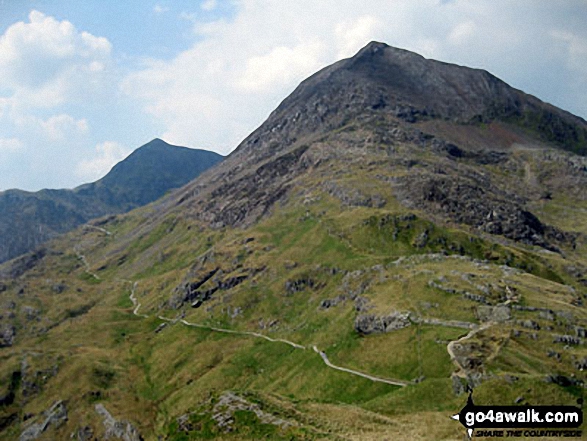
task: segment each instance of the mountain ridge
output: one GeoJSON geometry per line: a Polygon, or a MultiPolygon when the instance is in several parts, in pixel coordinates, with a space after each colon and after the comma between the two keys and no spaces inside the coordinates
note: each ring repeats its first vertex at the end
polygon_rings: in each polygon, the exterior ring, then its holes
{"type": "MultiPolygon", "coordinates": [[[[311,144],[330,131],[339,130],[351,124],[377,121],[397,127],[397,133],[381,135],[390,140],[422,138],[417,142],[425,143],[436,137],[446,145],[454,143],[453,136],[442,129],[442,125],[453,125],[466,132],[469,138],[487,137],[484,127],[488,125],[507,134],[504,148],[508,149],[513,143],[507,139],[517,139],[522,143],[555,143],[559,148],[582,154],[587,153],[587,123],[582,119],[511,87],[486,71],[430,60],[406,50],[393,48],[383,43],[371,42],[351,58],[339,61],[322,69],[305,80],[272,112],[264,123],[241,142],[222,165],[198,181],[188,185],[183,193],[178,197],[181,204],[189,204],[193,196],[224,184],[226,188],[215,190],[219,193],[236,196],[225,203],[218,204],[219,216],[213,203],[193,209],[196,215],[217,225],[232,225],[248,218],[243,224],[248,225],[252,218],[242,214],[243,210],[250,212],[265,212],[274,201],[246,208],[236,195],[243,194],[235,188],[235,181],[248,174],[254,185],[243,181],[237,184],[255,193],[260,180],[251,174],[268,161],[297,149],[292,155],[307,158],[302,151],[305,144],[311,144]],[[414,86],[411,71],[418,71],[424,78],[424,86],[414,86]],[[419,88],[432,89],[424,94],[425,98],[430,100],[431,105],[422,105],[419,88]],[[412,102],[409,93],[414,87],[418,90],[412,102]],[[432,71],[439,80],[426,80],[432,71]],[[448,90],[442,93],[434,93],[439,88],[448,90]],[[223,215],[227,210],[236,212],[223,215]],[[400,86],[395,85],[399,78],[400,86]]],[[[282,194],[285,189],[281,185],[264,193],[282,194]]],[[[475,146],[466,144],[459,146],[469,150],[475,146]]]]}
{"type": "MultiPolygon", "coordinates": [[[[587,158],[549,139],[560,122],[581,129],[583,123],[496,82],[506,99],[472,103],[457,90],[483,96],[483,84],[447,86],[443,96],[455,100],[421,100],[431,92],[416,90],[414,100],[408,99],[413,83],[406,71],[422,69],[410,61],[399,70],[387,58],[397,51],[373,43],[356,58],[335,63],[303,82],[226,160],[151,204],[74,230],[52,242],[43,252],[29,254],[0,266],[0,390],[6,404],[0,407],[0,434],[14,438],[39,426],[47,429],[38,439],[108,439],[112,425],[139,439],[185,440],[324,439],[462,439],[462,426],[449,418],[463,408],[472,389],[477,404],[522,405],[526,404],[575,405],[587,383],[587,221],[587,158]],[[503,115],[513,109],[523,115],[524,105],[555,115],[540,128],[503,115]]],[[[456,68],[473,78],[490,75],[456,68]]],[[[428,63],[417,55],[402,54],[416,63],[428,63]]],[[[421,81],[446,84],[449,76],[421,81]]],[[[572,141],[571,130],[561,137],[572,141]]]]}
{"type": "Polygon", "coordinates": [[[32,249],[58,234],[65,232],[92,219],[106,215],[122,213],[156,200],[169,190],[185,184],[205,170],[220,161],[223,156],[208,151],[170,145],[159,139],[155,139],[133,151],[126,159],[118,163],[102,178],[95,182],[81,185],[73,189],[45,189],[35,192],[13,189],[0,192],[0,240],[3,244],[0,250],[0,263],[32,249]]]}

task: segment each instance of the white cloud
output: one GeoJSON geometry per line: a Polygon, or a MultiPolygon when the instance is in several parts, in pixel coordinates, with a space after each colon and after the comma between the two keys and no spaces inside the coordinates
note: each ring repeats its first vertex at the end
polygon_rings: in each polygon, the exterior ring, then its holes
{"type": "Polygon", "coordinates": [[[0,138],[0,152],[12,152],[17,151],[23,149],[23,142],[16,138],[0,138]]]}
{"type": "Polygon", "coordinates": [[[153,9],[153,12],[156,14],[162,14],[169,11],[169,7],[165,7],[158,4],[156,4],[153,9]]]}
{"type": "Polygon", "coordinates": [[[76,134],[84,134],[88,132],[88,123],[86,119],[77,120],[66,114],[61,114],[50,117],[46,120],[39,121],[39,123],[49,139],[56,141],[63,140],[67,137],[76,134]]]}
{"type": "Polygon", "coordinates": [[[246,68],[243,74],[236,82],[236,86],[248,92],[267,92],[273,88],[288,85],[295,79],[310,75],[320,67],[320,61],[323,57],[325,49],[321,43],[317,41],[298,45],[292,48],[283,46],[276,47],[266,54],[252,57],[247,60],[246,68]]]}
{"type": "Polygon", "coordinates": [[[75,172],[77,176],[87,182],[91,182],[99,179],[108,173],[112,167],[126,157],[130,153],[130,149],[127,148],[116,142],[110,141],[106,141],[95,146],[95,156],[90,159],[85,159],[79,162],[76,167],[75,172]]]}
{"type": "Polygon", "coordinates": [[[68,20],[59,21],[38,11],[33,10],[29,15],[29,22],[18,22],[10,26],[0,38],[0,77],[5,88],[12,91],[12,95],[16,97],[20,107],[28,106],[37,107],[53,107],[61,104],[85,86],[91,83],[91,75],[102,70],[104,65],[110,62],[111,44],[106,38],[94,36],[86,32],[78,32],[68,20]]]}
{"type": "Polygon", "coordinates": [[[343,22],[336,25],[335,30],[338,43],[340,46],[337,56],[339,58],[346,58],[353,55],[368,42],[374,40],[379,33],[380,36],[382,24],[381,20],[373,16],[367,15],[360,17],[353,22],[343,22]]]}
{"type": "Polygon", "coordinates": [[[555,30],[550,32],[550,35],[556,40],[563,42],[566,46],[568,58],[568,63],[571,68],[581,71],[585,74],[587,74],[587,38],[579,36],[571,32],[560,30],[555,30]]]}
{"type": "Polygon", "coordinates": [[[448,40],[452,43],[457,45],[466,44],[467,40],[471,38],[475,31],[475,23],[470,20],[460,23],[453,28],[448,37],[448,40]]]}
{"type": "Polygon", "coordinates": [[[217,6],[217,0],[205,0],[201,5],[201,9],[205,11],[210,11],[214,10],[217,6]]]}

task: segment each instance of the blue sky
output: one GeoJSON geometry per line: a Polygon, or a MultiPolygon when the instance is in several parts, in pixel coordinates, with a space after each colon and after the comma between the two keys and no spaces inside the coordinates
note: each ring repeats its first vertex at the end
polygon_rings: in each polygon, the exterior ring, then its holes
{"type": "Polygon", "coordinates": [[[0,0],[0,190],[11,188],[36,189],[70,187],[97,179],[133,150],[156,136],[178,145],[229,153],[306,77],[327,64],[352,55],[372,39],[421,53],[426,57],[489,70],[513,86],[586,118],[587,112],[587,2],[583,0],[550,1],[540,0],[366,0],[298,0],[291,2],[276,0],[113,1],[109,0],[0,0]]]}

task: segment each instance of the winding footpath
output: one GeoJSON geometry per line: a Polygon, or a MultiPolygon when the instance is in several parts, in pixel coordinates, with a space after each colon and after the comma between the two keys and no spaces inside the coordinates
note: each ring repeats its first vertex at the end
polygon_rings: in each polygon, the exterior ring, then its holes
{"type": "Polygon", "coordinates": [[[467,376],[467,368],[460,363],[455,353],[454,348],[455,345],[463,342],[471,338],[480,332],[492,326],[492,323],[486,323],[471,330],[468,334],[454,341],[450,341],[447,345],[447,351],[451,359],[458,369],[456,375],[463,378],[467,376]]]}
{"type": "Polygon", "coordinates": [[[85,272],[97,280],[101,280],[101,278],[96,274],[92,272],[91,272],[89,264],[87,261],[86,257],[77,249],[75,249],[75,252],[77,256],[82,262],[85,268],[85,272]]]}
{"type": "MultiPolygon", "coordinates": [[[[271,342],[286,344],[296,349],[305,350],[307,347],[285,339],[276,339],[259,333],[248,331],[239,331],[189,322],[184,319],[172,319],[160,315],[156,317],[163,321],[171,323],[179,322],[186,326],[192,327],[230,334],[245,336],[251,336],[257,338],[261,338],[271,342]]],[[[411,382],[376,377],[371,375],[354,370],[338,366],[331,363],[326,354],[313,345],[312,348],[321,358],[326,366],[333,369],[370,380],[374,382],[378,382],[401,387],[408,386],[411,382]]],[[[141,305],[136,298],[135,293],[137,282],[134,283],[129,297],[133,304],[133,315],[148,318],[149,316],[138,312],[141,305]]]]}
{"type": "MultiPolygon", "coordinates": [[[[157,318],[165,322],[174,323],[178,322],[186,326],[209,330],[223,333],[260,338],[275,343],[281,343],[286,344],[296,349],[303,350],[309,349],[307,347],[285,339],[273,338],[266,335],[250,331],[239,331],[189,322],[183,319],[173,319],[158,315],[157,318]]],[[[361,372],[335,365],[330,361],[325,353],[313,345],[312,349],[319,354],[326,367],[370,380],[374,382],[383,383],[395,386],[404,387],[414,383],[411,382],[377,377],[361,372]]],[[[149,318],[149,315],[140,313],[141,304],[136,297],[136,290],[139,282],[134,281],[119,279],[120,282],[127,283],[131,283],[131,288],[129,296],[133,306],[132,312],[136,317],[149,318]]],[[[78,257],[83,263],[85,267],[85,272],[91,275],[97,280],[101,280],[99,276],[92,272],[85,256],[76,249],[76,253],[78,257]]],[[[85,227],[97,230],[107,235],[111,235],[112,233],[103,228],[90,225],[85,227]]]]}
{"type": "Polygon", "coordinates": [[[319,350],[314,344],[313,346],[313,350],[320,355],[324,363],[329,367],[333,369],[348,373],[368,379],[375,382],[380,382],[402,387],[404,387],[411,383],[398,380],[393,380],[376,377],[357,371],[335,365],[331,363],[327,356],[324,352],[319,350]]]}

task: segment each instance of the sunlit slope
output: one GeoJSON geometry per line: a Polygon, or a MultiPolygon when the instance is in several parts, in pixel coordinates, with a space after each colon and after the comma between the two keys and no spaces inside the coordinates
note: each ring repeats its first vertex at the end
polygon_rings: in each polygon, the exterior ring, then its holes
{"type": "MultiPolygon", "coordinates": [[[[66,400],[69,421],[40,435],[50,439],[89,425],[97,435],[105,430],[94,405],[101,402],[116,418],[129,420],[147,440],[161,433],[170,439],[283,437],[376,439],[384,434],[432,439],[459,437],[461,427],[445,417],[463,405],[465,384],[475,385],[477,401],[511,404],[521,396],[529,403],[574,403],[580,392],[574,384],[545,382],[547,376],[560,375],[572,382],[583,377],[577,363],[587,355],[584,346],[554,342],[562,335],[575,335],[587,320],[582,305],[584,289],[571,268],[584,268],[584,246],[581,239],[555,253],[438,220],[421,210],[402,206],[390,181],[407,173],[383,147],[358,145],[347,158],[323,162],[295,180],[289,194],[258,223],[247,228],[212,229],[177,210],[158,216],[153,205],[95,228],[84,228],[53,244],[43,258],[7,286],[2,296],[15,299],[16,340],[13,347],[3,349],[2,378],[7,391],[12,372],[22,372],[13,403],[2,408],[5,415],[41,414],[57,399],[66,400]],[[250,403],[233,416],[232,431],[225,433],[213,418],[228,390],[250,403]],[[231,334],[164,321],[159,316],[225,329],[252,332],[300,344],[306,350],[248,335],[231,334]],[[329,368],[312,348],[315,344],[333,364],[380,378],[406,381],[407,387],[393,386],[329,368]],[[410,317],[397,329],[382,333],[375,323],[397,312],[410,317]],[[460,345],[456,362],[452,361],[446,346],[484,323],[487,327],[460,345]],[[186,284],[199,283],[215,270],[215,274],[196,289],[201,295],[189,298],[186,284]],[[279,420],[265,422],[254,411],[253,404],[279,420]],[[129,298],[134,282],[139,311],[129,298]],[[37,311],[38,319],[28,317],[26,305],[37,311]],[[433,434],[424,428],[432,423],[436,428],[433,434]],[[369,156],[355,154],[368,148],[369,156]]],[[[429,161],[440,161],[433,151],[397,145],[402,161],[413,159],[425,169],[429,161]]],[[[353,130],[328,137],[316,148],[334,147],[353,130]]],[[[550,224],[567,231],[570,218],[549,215],[550,224]]],[[[6,438],[22,432],[27,422],[16,422],[5,429],[6,438]]],[[[549,204],[566,204],[556,195],[538,206],[547,216],[549,204]]],[[[567,197],[566,213],[580,211],[581,201],[567,197]]],[[[489,164],[483,168],[487,174],[496,173],[489,164]]],[[[468,160],[456,161],[459,167],[468,167],[468,160]]],[[[18,262],[4,268],[16,271],[18,262]]],[[[577,223],[573,233],[585,231],[577,223]]],[[[522,154],[511,161],[524,161],[522,154]]]]}

